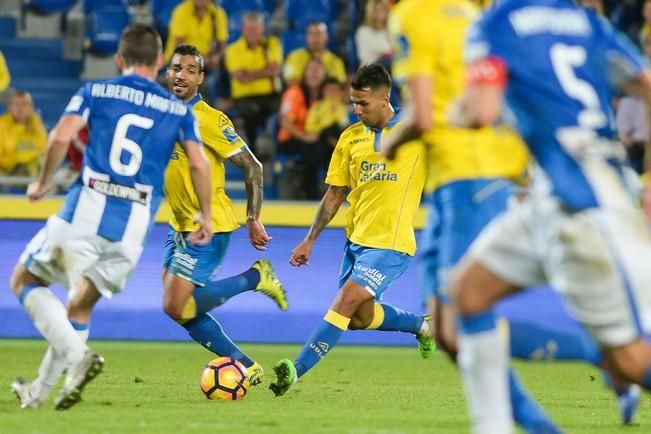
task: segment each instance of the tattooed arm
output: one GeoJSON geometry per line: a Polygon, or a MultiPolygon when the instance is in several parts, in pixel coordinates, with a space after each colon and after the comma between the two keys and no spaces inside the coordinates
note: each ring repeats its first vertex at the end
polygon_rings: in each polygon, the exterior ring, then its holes
{"type": "Polygon", "coordinates": [[[250,151],[247,147],[245,150],[228,158],[232,163],[244,171],[247,197],[247,226],[249,233],[249,242],[258,250],[266,250],[265,244],[271,240],[259,219],[263,196],[263,174],[262,165],[250,151]]]}
{"type": "Polygon", "coordinates": [[[294,266],[307,265],[314,243],[321,232],[334,217],[344,200],[348,191],[348,186],[332,186],[331,184],[323,197],[314,220],[305,239],[294,248],[289,263],[294,266]]]}

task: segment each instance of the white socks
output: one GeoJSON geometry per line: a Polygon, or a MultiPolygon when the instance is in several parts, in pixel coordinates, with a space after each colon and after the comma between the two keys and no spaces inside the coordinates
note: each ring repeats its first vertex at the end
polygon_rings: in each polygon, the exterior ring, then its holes
{"type": "Polygon", "coordinates": [[[471,334],[460,334],[459,342],[460,346],[458,361],[466,389],[466,395],[473,425],[472,434],[513,434],[512,414],[508,378],[508,366],[509,352],[506,340],[496,327],[488,330],[471,334]]]}
{"type": "Polygon", "coordinates": [[[27,312],[32,319],[36,327],[49,343],[54,353],[60,356],[65,362],[67,366],[78,363],[84,356],[87,346],[68,320],[66,309],[61,301],[46,287],[37,287],[30,290],[23,300],[23,304],[27,312]]]}
{"type": "MultiPolygon", "coordinates": [[[[52,388],[55,386],[68,365],[64,357],[55,352],[51,344],[47,350],[41,363],[39,369],[38,377],[30,384],[30,392],[32,396],[38,399],[42,402],[46,401],[52,388]]],[[[89,333],[88,329],[83,330],[74,330],[84,343],[87,341],[89,333]]]]}

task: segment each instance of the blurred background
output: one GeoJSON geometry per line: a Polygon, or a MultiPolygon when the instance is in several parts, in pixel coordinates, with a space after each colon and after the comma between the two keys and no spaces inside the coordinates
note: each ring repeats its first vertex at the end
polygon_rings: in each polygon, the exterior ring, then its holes
{"type": "MultiPolygon", "coordinates": [[[[24,247],[50,214],[58,212],[62,195],[75,179],[88,134],[83,132],[72,142],[69,154],[56,176],[57,196],[33,206],[24,199],[25,187],[39,171],[47,137],[71,96],[85,82],[117,75],[113,59],[121,31],[131,22],[152,23],[162,35],[167,61],[174,45],[184,42],[198,46],[206,58],[207,79],[201,91],[207,101],[228,115],[265,168],[265,199],[262,218],[273,238],[268,252],[260,253],[249,246],[245,231],[235,231],[220,277],[238,273],[261,257],[271,260],[288,290],[290,310],[281,314],[268,299],[255,293],[239,296],[215,310],[215,315],[236,341],[277,342],[302,342],[328,307],[337,290],[339,268],[344,242],[344,210],[320,237],[310,266],[293,269],[287,263],[291,249],[303,238],[316,211],[316,202],[323,192],[325,172],[338,134],[348,125],[357,121],[348,102],[348,82],[358,66],[378,61],[390,68],[391,50],[386,21],[393,1],[379,0],[0,0],[0,256],[0,274],[5,282],[24,247]],[[265,69],[273,72],[273,78],[251,79],[250,74],[265,69]]],[[[163,205],[141,261],[124,292],[111,301],[101,300],[93,320],[92,338],[185,340],[186,334],[163,314],[161,307],[161,259],[169,209],[163,205]]],[[[586,7],[592,7],[612,22],[647,55],[651,57],[651,0],[582,1],[586,7]]],[[[651,135],[646,115],[638,116],[642,102],[630,97],[613,100],[619,133],[634,168],[642,172],[651,135]]],[[[513,317],[529,315],[525,306],[536,306],[536,320],[567,318],[559,301],[549,290],[540,287],[501,305],[513,317]]],[[[4,283],[0,296],[0,337],[24,337],[39,336],[21,307],[4,283]]],[[[417,260],[386,294],[387,300],[416,313],[422,310],[417,260]]],[[[343,343],[411,344],[414,337],[387,333],[359,332],[344,334],[343,343]]],[[[227,194],[236,201],[246,197],[241,170],[227,164],[227,194]]],[[[426,218],[422,209],[415,224],[420,230],[426,218]]],[[[392,103],[400,105],[399,90],[392,90],[392,103]]],[[[244,203],[236,203],[239,216],[244,219],[244,203]]],[[[165,86],[164,69],[158,79],[165,86]]]]}

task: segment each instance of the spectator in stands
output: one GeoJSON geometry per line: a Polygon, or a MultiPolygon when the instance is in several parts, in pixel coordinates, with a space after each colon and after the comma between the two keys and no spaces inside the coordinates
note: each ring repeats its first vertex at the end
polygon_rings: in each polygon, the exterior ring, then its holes
{"type": "MultiPolygon", "coordinates": [[[[618,101],[616,112],[616,123],[617,129],[620,139],[625,146],[631,166],[636,172],[641,174],[647,169],[651,167],[646,161],[651,157],[651,153],[647,152],[651,141],[651,126],[649,120],[649,110],[644,100],[638,97],[630,96],[625,96],[618,101]]],[[[648,59],[651,59],[651,34],[647,34],[642,37],[641,43],[643,51],[648,59]]],[[[651,2],[645,2],[651,4],[651,2]]]]}
{"type": "Polygon", "coordinates": [[[168,38],[165,50],[165,57],[168,62],[176,46],[184,43],[196,46],[205,58],[206,78],[201,89],[210,99],[215,90],[222,59],[228,38],[228,18],[223,9],[215,4],[212,0],[184,0],[174,10],[171,17],[168,30],[168,38]]]}
{"type": "Polygon", "coordinates": [[[642,7],[642,13],[643,23],[640,32],[639,36],[639,40],[642,45],[645,38],[651,37],[651,0],[645,0],[642,7]]]}
{"type": "Polygon", "coordinates": [[[270,115],[278,110],[280,86],[280,75],[282,60],[282,48],[279,40],[274,36],[266,37],[264,17],[260,12],[251,11],[244,14],[242,28],[242,36],[236,41],[228,46],[226,51],[225,64],[230,75],[231,93],[237,115],[236,119],[246,134],[246,141],[253,152],[257,156],[256,142],[259,129],[264,128],[270,115]]]}
{"type": "Polygon", "coordinates": [[[391,52],[391,44],[387,27],[387,23],[389,8],[388,0],[369,0],[366,6],[365,19],[363,24],[358,27],[355,36],[355,40],[358,59],[361,66],[373,63],[381,63],[390,70],[391,52]]]}
{"type": "Polygon", "coordinates": [[[326,24],[322,22],[315,22],[308,25],[306,31],[306,48],[300,48],[293,51],[287,56],[283,71],[283,77],[287,85],[300,83],[306,70],[306,66],[311,59],[319,60],[325,68],[327,76],[332,77],[343,83],[346,79],[346,73],[344,63],[338,56],[327,49],[328,37],[328,30],[326,24]]]}
{"type": "Polygon", "coordinates": [[[285,91],[282,96],[280,111],[280,129],[278,133],[278,151],[285,154],[300,154],[300,162],[304,167],[304,185],[307,191],[308,198],[316,199],[320,195],[315,179],[320,163],[323,159],[321,151],[317,143],[320,134],[314,133],[309,133],[304,129],[309,109],[321,96],[322,87],[326,79],[326,73],[324,65],[318,59],[311,59],[307,62],[302,82],[290,85],[285,91]]]}
{"type": "Polygon", "coordinates": [[[320,168],[327,169],[334,149],[341,133],[349,123],[349,118],[347,108],[344,102],[344,92],[343,85],[333,78],[329,77],[325,80],[322,89],[322,98],[314,102],[310,107],[308,111],[305,123],[305,132],[309,134],[316,134],[319,136],[317,140],[317,146],[320,147],[320,154],[322,158],[319,164],[320,168]]]}
{"type": "Polygon", "coordinates": [[[11,78],[10,73],[6,64],[5,59],[1,51],[0,52],[0,103],[4,101],[4,92],[8,89],[11,78]]]}
{"type": "Polygon", "coordinates": [[[8,103],[8,111],[0,117],[0,173],[5,175],[28,176],[36,176],[40,168],[40,159],[46,148],[47,133],[41,118],[35,113],[31,95],[27,91],[18,90],[10,93],[8,103]]]}

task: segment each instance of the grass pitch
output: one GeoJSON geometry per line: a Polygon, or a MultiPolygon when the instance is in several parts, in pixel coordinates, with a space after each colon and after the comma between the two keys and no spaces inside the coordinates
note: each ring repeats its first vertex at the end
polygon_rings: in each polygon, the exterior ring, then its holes
{"type": "MultiPolygon", "coordinates": [[[[294,357],[300,347],[275,345],[243,345],[244,349],[266,368],[266,376],[263,385],[250,389],[244,401],[234,402],[207,401],[199,390],[198,377],[202,367],[213,356],[194,343],[164,343],[96,341],[91,346],[106,357],[105,372],[86,388],[83,402],[67,412],[54,412],[52,398],[39,410],[21,410],[15,397],[9,391],[9,382],[16,376],[33,377],[46,347],[42,340],[0,340],[0,433],[104,433],[108,434],[139,433],[334,433],[366,434],[429,433],[454,434],[468,432],[468,424],[459,375],[441,352],[428,360],[420,360],[416,348],[397,348],[340,346],[284,396],[276,399],[267,388],[274,362],[283,357],[294,357]]],[[[587,365],[563,363],[518,363],[516,367],[523,381],[559,424],[572,434],[651,433],[651,410],[647,396],[643,397],[637,424],[631,427],[620,426],[613,396],[603,388],[599,372],[587,365]]]]}

